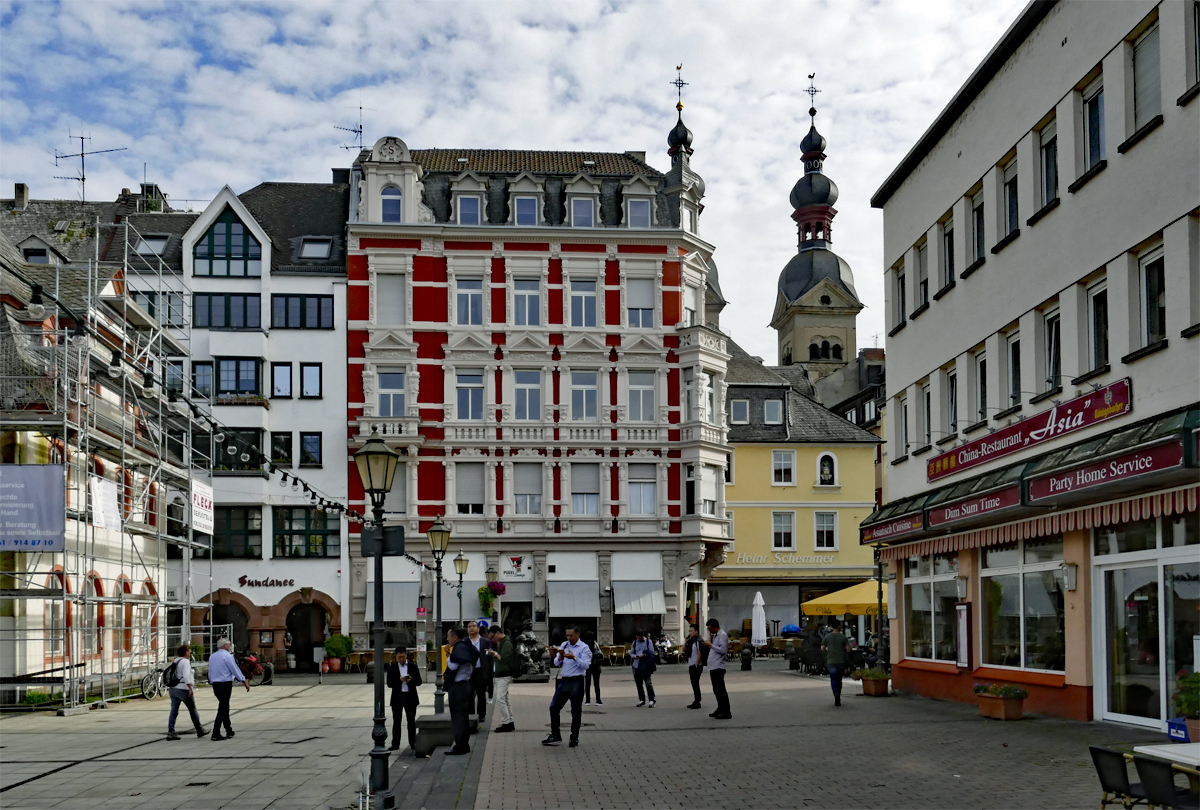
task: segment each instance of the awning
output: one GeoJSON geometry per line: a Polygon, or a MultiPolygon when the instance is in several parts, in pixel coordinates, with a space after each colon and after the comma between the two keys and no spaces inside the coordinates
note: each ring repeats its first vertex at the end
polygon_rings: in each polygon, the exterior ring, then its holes
{"type": "MultiPolygon", "coordinates": [[[[459,599],[456,575],[451,574],[448,578],[456,584],[452,586],[442,583],[441,587],[442,605],[442,619],[446,622],[454,622],[469,621],[480,618],[481,614],[478,592],[479,588],[486,585],[486,581],[478,581],[464,580],[462,588],[462,609],[465,617],[459,615],[459,599]]],[[[436,604],[430,606],[430,611],[436,611],[436,604]]]]}
{"type": "MultiPolygon", "coordinates": [[[[840,616],[845,614],[858,615],[875,615],[878,611],[878,580],[868,580],[839,591],[801,603],[802,614],[809,615],[840,616]]],[[[887,588],[883,588],[883,607],[886,612],[888,604],[887,588]]]]}
{"type": "Polygon", "coordinates": [[[644,581],[613,581],[613,614],[661,615],[666,613],[665,601],[662,581],[648,580],[644,581]]]}
{"type": "Polygon", "coordinates": [[[552,616],[561,617],[581,617],[600,616],[599,591],[599,582],[595,580],[585,581],[551,581],[547,583],[547,593],[549,601],[549,611],[552,616]]]}
{"type": "Polygon", "coordinates": [[[533,582],[514,582],[510,581],[505,583],[506,588],[505,593],[501,598],[505,603],[518,602],[533,602],[533,582]]]}
{"type": "MultiPolygon", "coordinates": [[[[420,582],[385,582],[383,590],[384,602],[384,621],[416,621],[416,612],[419,605],[420,589],[420,582]]],[[[367,582],[365,621],[370,622],[374,620],[374,582],[367,582]]]]}

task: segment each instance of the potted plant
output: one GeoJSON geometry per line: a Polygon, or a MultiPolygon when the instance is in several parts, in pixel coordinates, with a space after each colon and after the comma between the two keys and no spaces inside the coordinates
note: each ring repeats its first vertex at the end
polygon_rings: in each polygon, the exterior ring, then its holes
{"type": "Polygon", "coordinates": [[[888,696],[890,675],[884,670],[877,668],[869,668],[856,671],[853,677],[862,681],[863,693],[869,696],[888,696]]]}
{"type": "Polygon", "coordinates": [[[1177,678],[1177,690],[1173,696],[1174,705],[1178,714],[1184,718],[1189,742],[1200,742],[1200,672],[1193,672],[1177,678]]]}
{"type": "Polygon", "coordinates": [[[349,636],[334,634],[325,640],[325,646],[326,656],[329,661],[329,667],[332,672],[340,672],[343,658],[353,650],[353,641],[349,636]]]}
{"type": "Polygon", "coordinates": [[[986,684],[975,684],[974,692],[978,699],[980,715],[986,717],[1003,720],[1020,720],[1023,715],[1023,701],[1029,694],[1027,690],[1012,685],[986,684]]]}

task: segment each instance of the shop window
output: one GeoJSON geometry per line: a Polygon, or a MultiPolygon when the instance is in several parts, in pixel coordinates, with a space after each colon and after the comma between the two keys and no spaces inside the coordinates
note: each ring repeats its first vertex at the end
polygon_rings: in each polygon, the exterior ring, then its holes
{"type": "Polygon", "coordinates": [[[1194,513],[1184,515],[1137,521],[1096,529],[1094,533],[1094,553],[1098,556],[1153,550],[1160,547],[1164,548],[1181,547],[1200,544],[1200,516],[1194,513]],[[1161,519],[1161,534],[1158,528],[1161,519]]]}
{"type": "Polygon", "coordinates": [[[984,549],[981,579],[981,634],[983,663],[1023,669],[1063,671],[1065,666],[1063,557],[1061,536],[984,549]]]}
{"type": "Polygon", "coordinates": [[[338,557],[340,553],[340,520],[330,520],[322,509],[294,507],[274,507],[273,514],[274,557],[338,557]]]}
{"type": "Polygon", "coordinates": [[[912,557],[905,562],[904,599],[906,638],[905,657],[930,660],[957,661],[957,650],[955,628],[955,605],[958,600],[958,558],[956,554],[912,557]]]}
{"type": "MultiPolygon", "coordinates": [[[[214,532],[212,537],[211,554],[214,559],[261,559],[262,521],[261,508],[257,507],[231,506],[217,506],[214,510],[214,532]]],[[[202,558],[210,555],[204,550],[197,550],[196,556],[202,558]]]]}

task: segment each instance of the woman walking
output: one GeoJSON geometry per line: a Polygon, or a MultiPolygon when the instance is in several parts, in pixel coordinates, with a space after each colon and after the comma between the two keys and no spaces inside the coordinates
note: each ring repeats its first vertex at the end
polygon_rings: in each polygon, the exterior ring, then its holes
{"type": "Polygon", "coordinates": [[[198,737],[204,737],[206,733],[198,714],[194,698],[195,680],[194,671],[190,663],[191,649],[189,645],[183,644],[178,647],[176,656],[167,672],[167,680],[171,702],[167,740],[179,740],[180,738],[174,729],[181,704],[185,705],[198,737]]]}
{"type": "Polygon", "coordinates": [[[631,647],[630,653],[633,663],[633,673],[639,699],[638,707],[645,706],[647,693],[649,698],[649,707],[653,708],[655,704],[655,693],[651,677],[656,668],[656,655],[654,642],[649,639],[644,631],[639,629],[636,633],[636,638],[631,647]]]}
{"type": "Polygon", "coordinates": [[[589,631],[585,636],[584,641],[592,652],[591,662],[585,675],[585,705],[592,705],[591,692],[594,684],[596,698],[595,703],[602,706],[600,690],[600,674],[602,666],[602,655],[594,633],[589,631]]]}

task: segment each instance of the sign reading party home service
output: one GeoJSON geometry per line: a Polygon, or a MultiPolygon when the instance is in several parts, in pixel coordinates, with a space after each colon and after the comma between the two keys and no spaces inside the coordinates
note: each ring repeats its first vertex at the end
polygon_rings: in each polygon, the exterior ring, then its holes
{"type": "Polygon", "coordinates": [[[1010,487],[980,496],[958,501],[928,510],[928,524],[931,528],[988,515],[1021,504],[1021,488],[1019,484],[1010,487]]]}
{"type": "Polygon", "coordinates": [[[0,464],[0,551],[64,551],[65,511],[64,466],[59,464],[30,465],[0,464]]]}
{"type": "Polygon", "coordinates": [[[1178,441],[1124,454],[1103,462],[1080,467],[1064,472],[1051,474],[1030,480],[1028,486],[1030,502],[1042,501],[1087,489],[1177,468],[1184,464],[1184,445],[1178,441]]]}
{"type": "Polygon", "coordinates": [[[927,481],[933,481],[1046,442],[1130,412],[1132,407],[1131,382],[1126,378],[1067,402],[931,459],[927,463],[927,481]]]}

